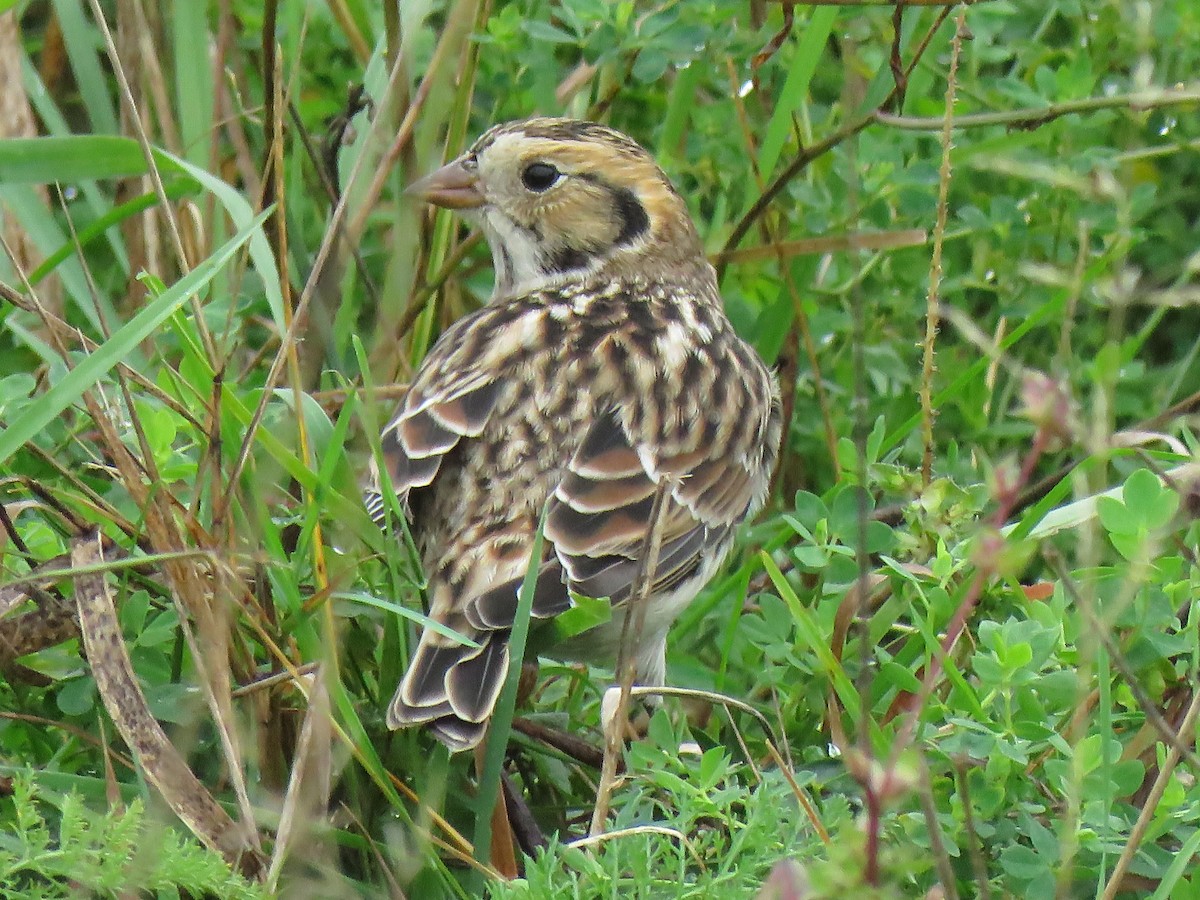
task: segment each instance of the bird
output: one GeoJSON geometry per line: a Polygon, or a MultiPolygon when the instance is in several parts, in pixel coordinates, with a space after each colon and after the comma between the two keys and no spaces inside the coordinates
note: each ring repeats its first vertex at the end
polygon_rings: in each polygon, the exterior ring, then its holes
{"type": "Polygon", "coordinates": [[[566,118],[536,117],[493,126],[460,156],[410,187],[408,193],[434,206],[458,211],[487,238],[495,270],[494,291],[485,304],[448,327],[428,352],[383,434],[365,494],[368,510],[380,525],[397,508],[406,516],[424,574],[429,617],[385,716],[390,729],[422,725],[453,752],[475,748],[484,737],[511,662],[509,642],[524,576],[536,567],[530,628],[548,623],[585,597],[609,600],[611,618],[546,650],[547,657],[598,664],[614,662],[654,519],[662,536],[636,644],[628,647],[636,685],[664,685],[666,637],[672,622],[725,563],[740,523],[763,507],[776,459],[782,426],[779,388],[773,373],[732,327],[687,204],[649,153],[628,136],[603,124],[566,118]],[[542,554],[532,560],[538,529],[543,528],[542,554]]]}

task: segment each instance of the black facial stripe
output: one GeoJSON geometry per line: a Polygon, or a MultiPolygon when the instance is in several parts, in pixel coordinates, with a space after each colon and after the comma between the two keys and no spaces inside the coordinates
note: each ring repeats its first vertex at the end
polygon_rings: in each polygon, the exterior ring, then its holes
{"type": "Polygon", "coordinates": [[[614,202],[614,210],[621,224],[613,243],[619,247],[630,243],[648,231],[650,224],[649,216],[645,208],[630,189],[614,185],[601,177],[591,173],[578,173],[576,177],[600,186],[610,193],[614,202]]]}
{"type": "Polygon", "coordinates": [[[594,254],[582,248],[568,246],[558,249],[552,253],[546,261],[547,266],[550,271],[563,273],[568,271],[586,268],[591,262],[594,254]]]}
{"type": "Polygon", "coordinates": [[[496,246],[499,251],[498,268],[498,281],[505,282],[511,280],[511,276],[513,269],[513,265],[511,255],[507,247],[502,242],[496,246]]]}
{"type": "Polygon", "coordinates": [[[631,242],[645,233],[649,230],[650,223],[649,214],[633,192],[626,188],[612,188],[617,214],[620,218],[622,224],[614,242],[616,246],[622,246],[631,242]]]}

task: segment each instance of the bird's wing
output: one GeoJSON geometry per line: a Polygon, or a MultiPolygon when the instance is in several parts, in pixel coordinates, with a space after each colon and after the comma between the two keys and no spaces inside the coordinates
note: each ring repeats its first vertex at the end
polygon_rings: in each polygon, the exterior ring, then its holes
{"type": "MultiPolygon", "coordinates": [[[[657,485],[665,478],[670,489],[664,509],[663,537],[652,586],[654,592],[668,591],[695,573],[707,556],[726,544],[730,531],[762,498],[770,472],[771,454],[761,452],[770,423],[767,417],[747,425],[746,450],[702,441],[690,451],[658,452],[645,443],[635,443],[616,411],[598,418],[570,462],[549,504],[544,535],[554,552],[541,564],[535,584],[532,613],[535,618],[550,618],[571,607],[570,592],[609,599],[618,606],[630,597],[648,535],[657,485]]],[[[454,609],[458,629],[474,637],[479,649],[455,644],[427,629],[388,713],[392,727],[425,722],[444,743],[456,750],[472,747],[482,738],[509,665],[508,639],[515,618],[520,587],[528,564],[528,544],[505,555],[486,545],[469,551],[479,556],[470,569],[491,574],[489,583],[471,579],[443,604],[454,609]]],[[[435,597],[434,612],[442,603],[435,597]]]]}
{"type": "Polygon", "coordinates": [[[671,322],[655,340],[654,351],[660,358],[672,360],[673,372],[632,359],[620,367],[632,377],[636,389],[626,391],[627,401],[598,418],[571,459],[553,496],[545,531],[573,591],[590,597],[609,597],[616,605],[628,600],[653,523],[652,510],[659,485],[665,484],[661,547],[654,571],[652,593],[667,591],[690,578],[711,555],[727,544],[731,530],[764,501],[779,441],[780,418],[778,385],[752,349],[727,332],[711,333],[711,325],[700,323],[697,308],[681,304],[680,308],[696,319],[696,331],[710,331],[708,338],[698,344],[680,338],[678,322],[671,322]]]}
{"type": "MultiPolygon", "coordinates": [[[[475,630],[464,618],[461,607],[465,596],[478,591],[481,573],[489,572],[507,582],[525,567],[527,556],[516,559],[494,538],[465,548],[456,568],[467,573],[465,580],[451,580],[442,573],[432,573],[429,617],[475,643],[475,647],[433,629],[426,627],[387,712],[387,721],[392,728],[428,723],[434,733],[453,750],[466,749],[480,742],[506,673],[509,659],[507,633],[475,630]]],[[[488,424],[501,384],[474,368],[443,376],[438,373],[455,370],[434,365],[412,385],[396,415],[383,432],[380,457],[387,479],[373,464],[371,485],[366,493],[368,509],[380,524],[386,518],[385,487],[388,483],[406,510],[409,492],[433,485],[446,455],[463,441],[478,437],[488,424]]]]}
{"type": "MultiPolygon", "coordinates": [[[[414,384],[407,394],[399,410],[382,434],[380,458],[387,473],[387,482],[403,505],[412,489],[431,485],[445,455],[463,439],[479,436],[486,424],[496,400],[498,384],[481,373],[469,372],[445,385],[414,384]]],[[[371,481],[365,492],[365,501],[372,518],[381,525],[388,514],[384,496],[384,481],[374,458],[371,462],[371,481]]]]}
{"type": "MultiPolygon", "coordinates": [[[[539,593],[544,592],[543,615],[561,612],[569,606],[569,596],[560,587],[555,608],[549,582],[557,574],[572,592],[591,597],[609,597],[615,606],[626,601],[632,590],[650,529],[655,495],[662,479],[668,483],[660,547],[651,592],[668,591],[695,573],[707,555],[726,542],[731,529],[762,501],[771,471],[778,418],[767,414],[774,399],[769,380],[765,380],[763,397],[742,407],[744,422],[722,432],[723,424],[716,419],[695,423],[696,432],[666,444],[636,437],[617,409],[597,419],[570,462],[550,502],[544,534],[555,552],[539,577],[539,593]]],[[[510,628],[517,607],[514,584],[491,590],[467,604],[466,615],[477,628],[510,628]]]]}

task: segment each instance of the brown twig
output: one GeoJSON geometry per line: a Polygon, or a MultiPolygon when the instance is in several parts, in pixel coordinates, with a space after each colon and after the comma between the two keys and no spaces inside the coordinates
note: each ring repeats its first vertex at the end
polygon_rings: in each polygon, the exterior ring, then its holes
{"type": "MultiPolygon", "coordinates": [[[[0,297],[22,310],[38,316],[44,326],[52,335],[55,347],[69,364],[70,358],[66,348],[76,346],[90,354],[100,347],[97,343],[48,309],[31,296],[27,297],[7,284],[0,282],[0,297]]],[[[155,399],[197,429],[201,428],[200,422],[192,414],[190,410],[149,378],[124,362],[118,362],[115,368],[155,399]]]]}
{"type": "Polygon", "coordinates": [[[1083,597],[1057,549],[1046,545],[1041,553],[1058,578],[1073,607],[1081,612],[1092,634],[1102,643],[1111,662],[1120,674],[1133,695],[1147,722],[1171,749],[1187,760],[1192,767],[1200,772],[1200,758],[1195,751],[1180,739],[1180,735],[1189,733],[1185,731],[1177,733],[1147,693],[1113,637],[1111,627],[1100,621],[1093,606],[1083,597]]]}
{"type": "Polygon", "coordinates": [[[603,751],[586,741],[568,732],[550,728],[536,721],[520,717],[514,717],[512,721],[512,729],[532,739],[555,749],[577,761],[592,768],[602,769],[604,758],[603,751]]]}
{"type": "MultiPolygon", "coordinates": [[[[181,271],[187,273],[191,267],[186,253],[178,219],[167,195],[149,139],[136,106],[129,82],[102,9],[98,0],[89,0],[92,12],[104,40],[106,51],[120,90],[122,102],[126,104],[139,146],[142,151],[150,179],[167,222],[173,245],[181,271]]],[[[196,329],[207,357],[214,365],[218,357],[214,341],[206,325],[198,297],[193,296],[190,300],[196,329]]]]}
{"type": "MultiPolygon", "coordinates": [[[[259,401],[246,428],[236,460],[228,478],[228,486],[221,500],[221,508],[227,508],[232,500],[232,494],[249,459],[250,452],[284,365],[288,357],[287,347],[295,342],[298,336],[299,323],[303,322],[311,299],[316,289],[347,211],[349,191],[343,195],[334,209],[303,289],[293,311],[293,318],[281,340],[281,344],[269,368],[259,401]]],[[[402,66],[397,62],[390,74],[384,93],[386,97],[396,90],[402,66]]],[[[365,163],[366,154],[361,154],[350,176],[350,183],[354,182],[365,163]]],[[[376,132],[379,123],[378,119],[371,123],[371,133],[376,132]]]]}
{"type": "MultiPolygon", "coordinates": [[[[102,574],[81,574],[76,577],[76,597],[84,642],[100,696],[127,745],[133,750],[143,770],[174,811],[204,844],[220,852],[230,864],[240,867],[249,877],[260,875],[266,862],[258,849],[257,834],[253,832],[252,822],[235,823],[196,777],[150,713],[133,671],[105,580],[102,574]]],[[[74,541],[71,553],[72,565],[90,567],[103,558],[98,535],[74,541]]]]}
{"type": "Polygon", "coordinates": [[[903,12],[906,6],[911,5],[905,0],[895,0],[895,5],[892,16],[892,28],[893,32],[891,49],[889,56],[889,66],[893,75],[894,93],[893,108],[900,111],[903,107],[908,85],[908,77],[903,65],[901,54],[901,47],[903,12]]]}
{"type": "Polygon", "coordinates": [[[965,766],[961,760],[956,760],[956,770],[959,792],[961,796],[967,847],[972,867],[979,889],[980,900],[990,900],[990,892],[987,863],[984,857],[982,845],[975,822],[968,775],[965,766]]]}
{"type": "Polygon", "coordinates": [[[901,692],[888,710],[889,716],[902,709],[907,711],[907,718],[893,744],[892,757],[893,761],[910,745],[920,716],[920,711],[931,694],[956,642],[963,631],[981,596],[987,579],[993,574],[995,558],[1003,539],[999,535],[999,528],[1008,520],[1017,497],[1018,486],[1027,484],[1036,465],[1054,439],[1051,425],[1041,422],[1035,432],[1031,446],[1014,484],[1009,485],[1001,481],[998,488],[998,505],[989,520],[993,533],[984,537],[976,572],[969,585],[928,665],[920,675],[921,687],[917,694],[901,692]]]}
{"type": "Polygon", "coordinates": [[[43,728],[47,727],[61,729],[77,740],[90,744],[104,750],[108,757],[115,760],[132,772],[136,772],[135,763],[126,755],[107,746],[105,741],[86,731],[68,723],[36,715],[5,711],[0,711],[0,718],[32,724],[43,728]]]}
{"type": "MultiPolygon", "coordinates": [[[[288,100],[288,115],[323,189],[332,204],[336,204],[339,198],[338,190],[327,167],[328,160],[323,160],[300,116],[294,100],[288,100]]],[[[373,306],[378,306],[380,299],[378,288],[373,279],[357,242],[352,240],[345,230],[344,221],[338,231],[354,260],[359,281],[373,306]]]]}
{"type": "Polygon", "coordinates": [[[944,843],[929,771],[924,759],[920,760],[918,795],[930,843],[930,852],[933,858],[943,892],[944,900],[959,900],[954,869],[944,843]]]}
{"type": "Polygon", "coordinates": [[[901,229],[892,231],[851,233],[842,235],[824,235],[777,242],[769,245],[726,250],[710,255],[710,262],[715,266],[761,261],[774,258],[781,254],[788,256],[816,255],[834,252],[865,250],[884,250],[920,246],[928,241],[927,231],[920,229],[901,229]]]}

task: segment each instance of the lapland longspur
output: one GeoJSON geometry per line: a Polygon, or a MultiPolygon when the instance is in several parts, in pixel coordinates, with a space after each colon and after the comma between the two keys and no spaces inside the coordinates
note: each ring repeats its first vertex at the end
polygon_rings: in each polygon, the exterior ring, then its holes
{"type": "MultiPolygon", "coordinates": [[[[391,728],[422,724],[454,751],[474,747],[483,737],[510,663],[509,637],[540,518],[549,503],[532,611],[535,621],[552,619],[572,606],[572,594],[611,600],[613,618],[552,648],[550,656],[592,662],[613,661],[644,548],[658,485],[664,483],[662,541],[640,639],[632,649],[637,684],[663,684],[666,634],[673,620],[723,564],[738,524],[764,503],[781,431],[778,385],[761,359],[732,329],[686,204],[650,155],[626,135],[592,122],[536,117],[491,128],[464,154],[409,189],[428,203],[461,211],[490,242],[496,285],[489,303],[450,327],[427,355],[383,437],[382,456],[390,485],[406,508],[428,582],[429,616],[474,646],[427,627],[387,712],[391,728]]],[[[375,468],[368,503],[377,519],[384,514],[381,473],[375,468]]]]}

